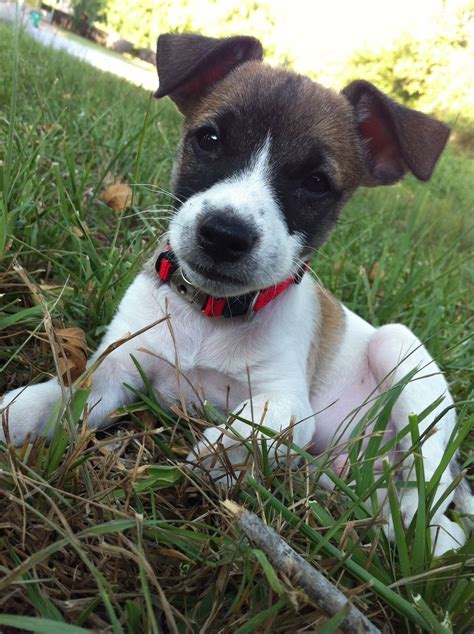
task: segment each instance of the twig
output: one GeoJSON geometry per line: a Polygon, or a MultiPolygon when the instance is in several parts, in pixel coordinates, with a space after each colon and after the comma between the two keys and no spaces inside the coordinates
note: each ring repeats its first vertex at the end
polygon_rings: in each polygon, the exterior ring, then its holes
{"type": "Polygon", "coordinates": [[[376,627],[329,581],[309,564],[286,543],[271,527],[267,526],[254,514],[230,500],[224,500],[223,505],[237,520],[239,526],[251,541],[263,551],[270,559],[278,570],[286,575],[296,586],[300,587],[317,606],[329,616],[333,616],[349,605],[349,611],[346,617],[339,626],[340,630],[349,634],[380,634],[380,630],[376,627]]]}

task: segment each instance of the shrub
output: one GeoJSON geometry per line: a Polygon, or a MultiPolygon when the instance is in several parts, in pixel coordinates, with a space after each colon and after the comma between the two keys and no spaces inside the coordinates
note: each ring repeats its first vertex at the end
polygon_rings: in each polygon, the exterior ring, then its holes
{"type": "Polygon", "coordinates": [[[105,19],[104,12],[106,0],[73,0],[71,4],[73,12],[72,17],[74,30],[84,36],[87,37],[94,22],[105,19]]]}

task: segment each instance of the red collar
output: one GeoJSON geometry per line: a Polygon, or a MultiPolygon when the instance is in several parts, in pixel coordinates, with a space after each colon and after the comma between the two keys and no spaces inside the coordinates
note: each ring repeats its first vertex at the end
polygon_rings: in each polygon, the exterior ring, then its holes
{"type": "Polygon", "coordinates": [[[231,318],[243,316],[247,318],[264,308],[290,286],[294,284],[299,284],[309,265],[309,261],[293,276],[273,286],[260,290],[232,297],[217,298],[207,294],[193,285],[186,279],[173,251],[169,248],[165,251],[160,253],[155,264],[155,269],[160,280],[167,283],[187,301],[197,306],[206,316],[214,318],[216,317],[231,318]]]}

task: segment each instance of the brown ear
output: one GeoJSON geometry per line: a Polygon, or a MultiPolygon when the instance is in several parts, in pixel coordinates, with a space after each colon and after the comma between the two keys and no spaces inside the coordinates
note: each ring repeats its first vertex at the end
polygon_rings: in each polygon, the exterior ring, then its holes
{"type": "Polygon", "coordinates": [[[154,96],[160,98],[169,95],[182,111],[202,96],[209,87],[224,77],[237,66],[249,60],[260,60],[264,57],[261,43],[255,38],[248,36],[238,36],[221,39],[210,38],[194,34],[165,34],[158,37],[157,48],[157,65],[159,80],[159,88],[154,96]]]}
{"type": "Polygon", "coordinates": [[[409,169],[418,179],[425,181],[430,178],[436,163],[448,139],[450,131],[446,125],[420,112],[410,109],[395,102],[367,81],[357,80],[349,84],[342,92],[352,105],[357,126],[365,148],[368,173],[363,185],[388,185],[400,180],[409,169]]]}

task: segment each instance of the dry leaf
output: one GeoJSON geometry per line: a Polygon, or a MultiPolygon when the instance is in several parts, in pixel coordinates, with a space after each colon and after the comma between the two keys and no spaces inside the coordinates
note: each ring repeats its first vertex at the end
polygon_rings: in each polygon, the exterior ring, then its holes
{"type": "Polygon", "coordinates": [[[385,277],[385,273],[383,269],[382,270],[378,273],[378,272],[379,265],[378,261],[375,261],[371,269],[369,276],[369,280],[371,284],[373,284],[378,274],[380,281],[381,280],[385,277]]]}
{"type": "Polygon", "coordinates": [[[80,328],[72,327],[73,328],[56,329],[55,333],[59,346],[58,354],[59,360],[59,371],[65,385],[70,385],[69,381],[73,382],[86,370],[87,354],[87,345],[85,333],[80,328]]]}
{"type": "Polygon", "coordinates": [[[116,183],[107,187],[102,191],[100,196],[103,201],[115,212],[124,210],[131,205],[132,193],[130,186],[124,183],[116,183]]]}
{"type": "Polygon", "coordinates": [[[138,412],[135,414],[143,423],[146,430],[154,430],[157,426],[157,422],[156,417],[149,411],[147,410],[143,412],[138,412]]]}
{"type": "Polygon", "coordinates": [[[62,129],[61,125],[56,122],[45,124],[39,126],[39,129],[43,132],[49,132],[55,130],[62,130],[62,129]]]}

